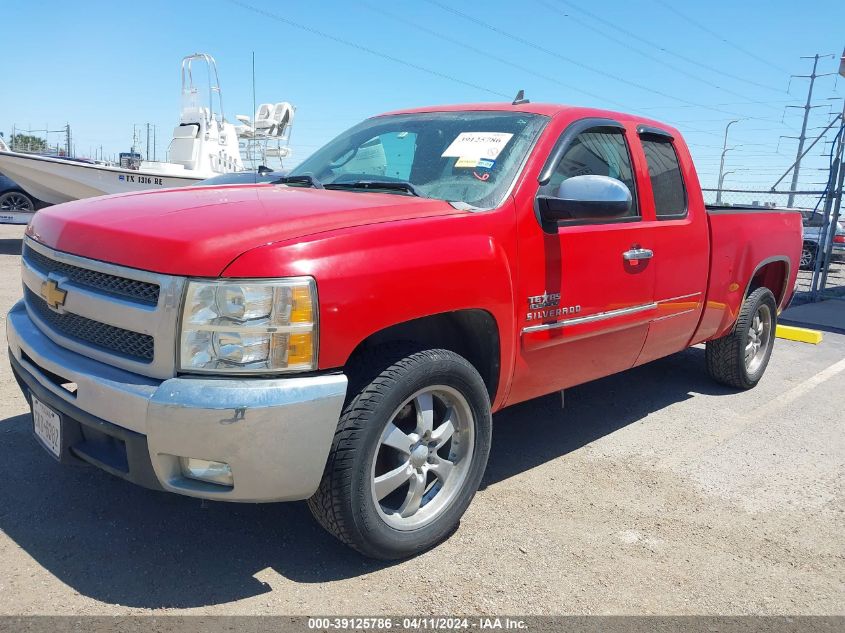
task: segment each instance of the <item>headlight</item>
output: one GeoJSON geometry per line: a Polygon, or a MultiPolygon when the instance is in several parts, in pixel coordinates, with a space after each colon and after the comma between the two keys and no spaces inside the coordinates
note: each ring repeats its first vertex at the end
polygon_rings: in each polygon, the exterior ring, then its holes
{"type": "Polygon", "coordinates": [[[180,370],[208,373],[262,373],[280,371],[300,371],[316,369],[317,329],[316,325],[317,301],[315,281],[310,278],[293,278],[279,280],[235,281],[189,281],[183,309],[180,351],[180,370]]]}

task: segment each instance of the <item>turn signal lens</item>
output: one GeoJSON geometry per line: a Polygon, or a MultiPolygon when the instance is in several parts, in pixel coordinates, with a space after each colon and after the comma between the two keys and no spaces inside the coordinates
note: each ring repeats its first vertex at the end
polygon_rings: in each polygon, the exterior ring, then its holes
{"type": "Polygon", "coordinates": [[[289,336],[287,361],[289,366],[294,366],[311,367],[313,364],[313,352],[314,348],[313,339],[313,333],[293,334],[289,336]]]}
{"type": "Polygon", "coordinates": [[[304,287],[296,287],[291,289],[291,302],[290,323],[310,323],[313,319],[313,308],[309,289],[304,287]]]}

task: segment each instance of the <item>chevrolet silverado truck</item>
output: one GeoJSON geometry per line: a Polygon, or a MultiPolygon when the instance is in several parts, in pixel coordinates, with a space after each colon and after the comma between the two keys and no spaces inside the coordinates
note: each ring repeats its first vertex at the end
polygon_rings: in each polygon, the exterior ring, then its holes
{"type": "Polygon", "coordinates": [[[706,207],[689,151],[678,131],[658,122],[610,111],[523,102],[424,108],[372,117],[342,133],[276,183],[184,188],[80,200],[38,211],[25,232],[22,256],[23,297],[7,315],[11,366],[31,406],[35,438],[60,463],[88,463],[141,486],[212,500],[242,502],[307,501],[317,521],[337,538],[368,556],[388,559],[409,556],[436,545],[455,529],[481,482],[491,443],[491,414],[507,406],[622,371],[706,342],[706,372],[735,389],[749,389],[759,382],[770,358],[778,313],[791,300],[801,253],[801,215],[794,211],[706,207]]]}

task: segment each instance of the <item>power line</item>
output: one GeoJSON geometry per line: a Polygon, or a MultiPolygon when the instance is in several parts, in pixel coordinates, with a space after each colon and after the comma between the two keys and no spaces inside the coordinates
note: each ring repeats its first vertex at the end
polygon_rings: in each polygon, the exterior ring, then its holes
{"type": "MultiPolygon", "coordinates": [[[[233,4],[256,13],[309,33],[405,66],[498,96],[510,99],[511,95],[499,92],[419,65],[330,34],[259,8],[238,0],[228,0],[233,4]]],[[[502,61],[521,70],[530,72],[535,75],[554,82],[567,88],[573,89],[598,99],[618,105],[624,108],[625,104],[570,86],[553,78],[498,58],[502,61]]],[[[474,48],[461,43],[462,46],[475,50],[491,59],[489,52],[474,48]]],[[[442,39],[446,39],[458,44],[456,40],[431,32],[442,39]]],[[[706,131],[688,128],[689,132],[710,133],[706,131]]],[[[675,98],[670,95],[665,95],[670,98],[675,98]]]]}
{"type": "Polygon", "coordinates": [[[763,58],[724,37],[723,35],[698,22],[691,17],[678,10],[671,4],[665,0],[653,0],[681,18],[724,43],[741,52],[751,58],[765,65],[770,68],[774,68],[785,74],[790,74],[788,71],[773,64],[771,60],[763,58]]]}
{"type": "Polygon", "coordinates": [[[675,100],[674,96],[664,93],[601,70],[546,48],[519,36],[515,35],[454,8],[448,6],[437,0],[425,0],[447,12],[454,14],[500,35],[572,64],[589,71],[626,84],[636,88],[675,100]]]}
{"type": "MultiPolygon", "coordinates": [[[[679,109],[697,107],[705,107],[700,104],[694,103],[682,105],[669,105],[651,106],[640,108],[644,110],[679,109]]],[[[711,104],[712,107],[732,106],[741,105],[749,105],[744,101],[742,102],[734,102],[711,104]]],[[[787,100],[778,100],[772,101],[769,103],[793,103],[796,99],[791,99],[787,100]]]]}
{"type": "MultiPolygon", "coordinates": [[[[678,120],[675,122],[682,123],[721,123],[725,122],[725,117],[709,119],[694,119],[678,120]]],[[[771,121],[776,122],[774,119],[770,119],[771,121]]]]}
{"type": "Polygon", "coordinates": [[[744,95],[723,87],[708,80],[693,74],[652,54],[642,51],[628,42],[609,34],[581,19],[563,12],[560,8],[554,6],[544,0],[534,0],[549,9],[562,15],[575,22],[583,27],[596,33],[607,39],[652,61],[667,67],[676,72],[691,79],[740,98],[745,99],[752,103],[760,104],[773,109],[778,109],[768,103],[750,100],[744,95]]]}
{"type": "Polygon", "coordinates": [[[737,113],[723,110],[687,100],[681,98],[607,72],[544,47],[522,37],[515,35],[473,16],[448,6],[438,0],[427,0],[425,1],[436,6],[447,12],[454,14],[491,31],[529,47],[589,71],[650,93],[658,95],[672,100],[734,116],[743,116],[737,113]]]}
{"type": "MultiPolygon", "coordinates": [[[[798,183],[802,157],[810,112],[814,106],[811,106],[813,90],[816,78],[824,75],[817,75],[818,62],[821,56],[816,54],[812,57],[813,61],[813,68],[811,74],[806,76],[795,75],[798,77],[810,78],[806,102],[804,106],[804,112],[802,126],[797,149],[796,160],[794,164],[790,190],[794,191],[798,183]]],[[[790,194],[787,206],[791,207],[794,200],[794,194],[790,194]]],[[[773,187],[777,186],[777,182],[773,187]]]]}
{"type": "MultiPolygon", "coordinates": [[[[363,1],[364,7],[380,15],[391,19],[412,28],[480,55],[486,59],[496,61],[566,88],[580,92],[594,98],[617,106],[624,109],[628,108],[628,105],[565,83],[555,78],[537,71],[531,68],[518,64],[507,59],[492,55],[489,51],[472,46],[463,41],[445,35],[380,8],[363,1]]],[[[711,132],[704,130],[698,130],[689,127],[687,131],[710,134],[711,132]]]]}
{"type": "Polygon", "coordinates": [[[524,72],[571,90],[579,92],[593,98],[624,108],[626,104],[593,93],[562,82],[554,77],[538,72],[531,68],[516,63],[507,59],[493,55],[489,51],[472,46],[460,40],[450,37],[391,13],[379,7],[363,2],[364,7],[380,15],[391,19],[404,25],[483,56],[486,60],[492,60],[512,67],[524,72]]]}
{"type": "MultiPolygon", "coordinates": [[[[743,153],[737,150],[736,157],[738,159],[766,158],[771,159],[779,164],[790,159],[787,155],[772,152],[766,153],[743,153]]],[[[707,153],[701,159],[702,162],[711,162],[714,164],[720,162],[720,157],[715,153],[707,153]]]]}
{"type": "MultiPolygon", "coordinates": [[[[644,38],[640,33],[634,33],[602,18],[595,14],[567,0],[560,0],[566,5],[623,34],[631,40],[644,43],[668,55],[675,57],[695,66],[746,84],[752,85],[775,92],[782,93],[788,92],[780,88],[776,88],[750,80],[746,78],[726,72],[677,52],[668,49],[662,45],[644,38]]],[[[748,100],[747,96],[719,87],[720,89],[748,100]]],[[[754,103],[764,103],[759,101],[749,100],[754,103]]]]}
{"type": "Polygon", "coordinates": [[[369,54],[428,74],[443,79],[490,94],[510,100],[512,96],[435,70],[410,62],[343,38],[329,34],[306,25],[299,23],[266,10],[258,8],[240,0],[229,0],[229,2],[242,8],[264,16],[300,30],[369,54]]]}

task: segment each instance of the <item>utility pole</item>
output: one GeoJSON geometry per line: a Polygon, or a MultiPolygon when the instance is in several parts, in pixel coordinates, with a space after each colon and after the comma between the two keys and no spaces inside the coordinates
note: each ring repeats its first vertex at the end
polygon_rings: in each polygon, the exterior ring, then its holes
{"type": "Polygon", "coordinates": [[[65,129],[66,135],[66,156],[71,157],[72,142],[71,141],[71,129],[69,123],[66,123],[65,129]]]}
{"type": "Polygon", "coordinates": [[[740,121],[741,120],[733,120],[726,124],[723,144],[723,148],[721,156],[717,189],[716,205],[720,205],[722,201],[722,186],[724,175],[723,171],[724,169],[725,155],[728,150],[727,146],[728,132],[731,125],[740,121]]]}
{"type": "MultiPolygon", "coordinates": [[[[723,190],[724,186],[724,181],[725,177],[729,174],[736,173],[732,170],[730,171],[721,172],[718,179],[717,196],[716,204],[719,205],[721,204],[721,194],[723,190]]],[[[735,148],[728,148],[727,152],[728,151],[735,148]]]]}
{"type": "MultiPolygon", "coordinates": [[[[823,227],[825,231],[819,235],[826,235],[825,254],[824,261],[826,265],[822,273],[819,287],[822,292],[826,289],[827,279],[831,257],[833,241],[842,211],[843,191],[845,187],[845,166],[842,161],[845,157],[845,139],[840,133],[834,171],[830,174],[828,182],[828,203],[833,205],[833,214],[829,222],[823,227]]],[[[845,78],[845,48],[843,50],[838,71],[839,75],[845,78]]],[[[843,100],[843,109],[840,121],[845,129],[845,100],[843,100]]],[[[817,291],[815,283],[811,286],[814,300],[817,296],[817,291]]],[[[815,282],[818,268],[814,273],[813,282],[815,282]]]]}
{"type": "MultiPolygon", "coordinates": [[[[727,176],[727,175],[737,173],[733,170],[729,170],[720,174],[719,184],[719,188],[718,190],[720,194],[722,192],[721,191],[724,185],[724,181],[727,176]]],[[[717,203],[718,204],[720,203],[720,199],[717,203]]]]}
{"type": "MultiPolygon", "coordinates": [[[[839,113],[822,131],[803,152],[798,159],[799,160],[806,156],[809,152],[843,116],[839,113]]],[[[770,191],[775,192],[777,185],[790,173],[797,163],[794,162],[779,178],[771,187],[770,191]]],[[[822,156],[827,158],[827,152],[823,151],[822,156]]],[[[782,136],[781,138],[798,138],[796,137],[786,137],[782,136]]],[[[824,141],[828,143],[833,141],[824,141]]]]}
{"type": "MultiPolygon", "coordinates": [[[[806,102],[803,107],[804,111],[801,132],[798,138],[798,145],[795,164],[793,172],[787,206],[792,207],[794,203],[794,192],[797,188],[799,178],[800,168],[810,111],[814,106],[811,105],[814,85],[816,78],[833,74],[835,73],[816,74],[819,58],[833,57],[833,55],[819,55],[818,53],[813,56],[802,56],[801,59],[813,59],[813,69],[810,75],[794,75],[791,77],[806,78],[810,78],[806,102]]],[[[802,107],[800,106],[786,106],[789,107],[802,107]]]]}

